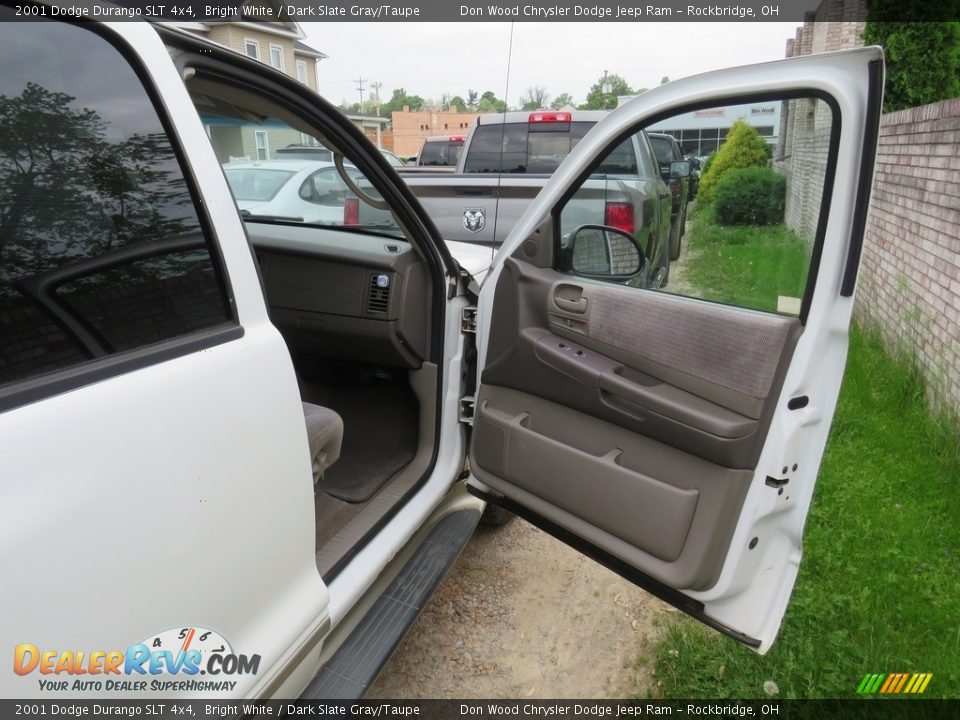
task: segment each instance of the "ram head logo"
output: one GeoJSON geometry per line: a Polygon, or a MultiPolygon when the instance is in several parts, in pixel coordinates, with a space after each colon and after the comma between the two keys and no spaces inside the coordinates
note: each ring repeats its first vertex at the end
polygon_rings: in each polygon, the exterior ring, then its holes
{"type": "Polygon", "coordinates": [[[482,208],[476,208],[472,209],[465,209],[463,216],[463,224],[465,229],[474,233],[480,232],[485,226],[485,210],[482,208]]]}

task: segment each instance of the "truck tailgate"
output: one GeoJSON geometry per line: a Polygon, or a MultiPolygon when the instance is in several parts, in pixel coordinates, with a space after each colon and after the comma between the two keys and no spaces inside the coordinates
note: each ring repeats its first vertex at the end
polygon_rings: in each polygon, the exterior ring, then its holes
{"type": "Polygon", "coordinates": [[[445,240],[488,244],[501,243],[548,180],[548,175],[496,176],[456,174],[452,175],[408,177],[404,178],[440,231],[445,240]]]}

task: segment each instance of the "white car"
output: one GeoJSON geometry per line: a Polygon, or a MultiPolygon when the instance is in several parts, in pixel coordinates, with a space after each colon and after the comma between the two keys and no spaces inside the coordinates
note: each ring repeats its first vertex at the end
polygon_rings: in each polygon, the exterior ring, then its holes
{"type": "MultiPolygon", "coordinates": [[[[317,224],[343,224],[346,199],[351,193],[332,162],[291,159],[268,161],[234,162],[222,166],[238,206],[245,215],[267,216],[317,224]]],[[[358,171],[352,174],[359,180],[361,176],[358,171]]]]}
{"type": "MultiPolygon", "coordinates": [[[[803,529],[841,383],[882,100],[882,52],[876,48],[810,56],[693,76],[655,88],[609,114],[582,138],[485,266],[480,287],[440,237],[411,192],[342,113],[290,76],[183,31],[141,22],[51,21],[0,24],[1,95],[7,96],[8,150],[0,154],[6,224],[0,263],[0,576],[5,579],[0,634],[9,664],[0,675],[0,695],[10,698],[357,697],[365,692],[475,528],[486,502],[506,507],[729,637],[764,653],[777,635],[801,561],[803,529]],[[567,203],[623,140],[663,117],[753,97],[817,97],[834,116],[817,242],[799,317],[672,295],[624,283],[643,263],[636,237],[607,226],[585,226],[561,239],[559,229],[567,203]],[[360,201],[390,210],[391,226],[323,227],[259,214],[242,219],[214,152],[240,142],[240,131],[275,127],[279,119],[347,157],[365,181],[342,178],[360,201]]],[[[296,192],[317,167],[301,166],[284,184],[296,192]]]]}

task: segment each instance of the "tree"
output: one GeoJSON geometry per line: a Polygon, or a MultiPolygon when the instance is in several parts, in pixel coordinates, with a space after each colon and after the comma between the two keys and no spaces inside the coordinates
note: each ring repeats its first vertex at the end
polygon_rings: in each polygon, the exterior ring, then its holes
{"type": "Polygon", "coordinates": [[[520,97],[521,109],[529,111],[538,110],[544,108],[547,104],[549,100],[549,95],[543,86],[531,86],[526,89],[520,97]]]}
{"type": "Polygon", "coordinates": [[[425,103],[424,98],[417,95],[408,95],[404,88],[398,88],[393,90],[392,95],[389,101],[383,104],[385,112],[390,113],[403,111],[404,106],[408,106],[411,111],[416,111],[421,109],[425,103]]]}
{"type": "Polygon", "coordinates": [[[553,110],[559,110],[567,106],[574,106],[574,101],[572,95],[568,93],[562,93],[554,99],[550,104],[550,108],[553,110]]]}
{"type": "Polygon", "coordinates": [[[614,109],[617,105],[617,97],[623,95],[631,95],[635,93],[625,79],[615,74],[606,74],[600,78],[591,87],[587,94],[585,103],[579,107],[582,109],[614,109]],[[604,84],[609,85],[609,93],[604,93],[604,84]]]}
{"type": "MultiPolygon", "coordinates": [[[[0,185],[7,189],[0,212],[0,265],[9,277],[25,277],[40,274],[68,262],[71,257],[99,256],[135,242],[156,242],[197,229],[191,199],[168,139],[162,134],[133,134],[122,140],[108,139],[108,126],[95,111],[75,107],[75,97],[28,82],[19,96],[0,95],[0,178],[0,185]]],[[[151,272],[163,272],[163,261],[158,259],[151,272]]],[[[14,291],[10,288],[0,288],[0,294],[14,291]]]]}
{"type": "Polygon", "coordinates": [[[661,85],[666,84],[670,82],[670,77],[665,75],[661,78],[660,83],[661,85]]]}
{"type": "Polygon", "coordinates": [[[477,105],[477,111],[482,113],[495,112],[505,112],[507,107],[506,103],[495,96],[493,92],[488,90],[482,94],[477,105]]]}
{"type": "Polygon", "coordinates": [[[467,104],[461,96],[457,95],[452,97],[449,101],[449,105],[454,106],[458,112],[465,112],[467,108],[467,104]]]}
{"type": "Polygon", "coordinates": [[[469,109],[472,110],[476,108],[478,101],[478,93],[473,90],[468,90],[466,104],[469,109]]]}
{"type": "Polygon", "coordinates": [[[731,171],[742,168],[758,166],[766,166],[771,154],[771,147],[756,130],[742,119],[737,119],[730,128],[726,138],[698,184],[697,195],[699,200],[708,202],[712,199],[719,181],[731,171]]]}
{"type": "MultiPolygon", "coordinates": [[[[888,112],[931,103],[960,95],[960,22],[884,22],[885,17],[904,17],[903,0],[894,3],[887,1],[869,3],[868,21],[863,34],[865,43],[883,45],[886,55],[887,78],[883,109],[888,112]]],[[[941,7],[931,4],[939,12],[941,7]]]]}

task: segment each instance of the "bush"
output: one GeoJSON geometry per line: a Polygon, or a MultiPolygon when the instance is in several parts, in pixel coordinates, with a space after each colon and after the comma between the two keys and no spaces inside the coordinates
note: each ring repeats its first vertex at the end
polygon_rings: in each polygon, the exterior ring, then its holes
{"type": "Polygon", "coordinates": [[[868,4],[867,20],[863,35],[865,43],[882,45],[886,54],[886,88],[884,98],[884,111],[889,112],[960,96],[960,23],[955,21],[958,6],[956,0],[934,3],[918,0],[871,0],[868,4]],[[899,22],[908,18],[913,22],[899,22]],[[952,22],[942,22],[949,18],[952,22]]]}
{"type": "Polygon", "coordinates": [[[701,177],[705,176],[709,170],[715,160],[717,155],[717,151],[713,151],[708,155],[703,164],[701,170],[701,177]]]}
{"type": "Polygon", "coordinates": [[[783,222],[784,216],[786,178],[770,168],[762,167],[751,167],[731,171],[721,179],[715,190],[714,209],[717,222],[722,225],[775,225],[783,222]]]}
{"type": "Polygon", "coordinates": [[[741,168],[765,166],[771,155],[771,147],[757,131],[739,118],[732,125],[724,142],[720,147],[714,160],[710,162],[700,181],[698,192],[700,199],[707,202],[712,200],[718,184],[723,177],[732,171],[741,168]]]}

